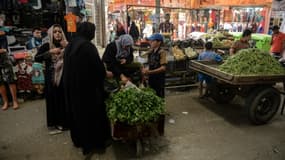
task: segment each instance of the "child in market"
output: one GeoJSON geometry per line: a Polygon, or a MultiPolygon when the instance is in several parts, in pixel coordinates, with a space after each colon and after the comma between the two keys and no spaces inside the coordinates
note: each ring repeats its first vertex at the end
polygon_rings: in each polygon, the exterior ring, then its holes
{"type": "MultiPolygon", "coordinates": [[[[213,48],[213,43],[211,42],[207,42],[205,45],[205,51],[199,54],[198,59],[198,60],[203,61],[214,61],[218,63],[222,61],[223,60],[221,56],[216,53],[212,50],[213,48]]],[[[209,76],[201,73],[198,74],[199,86],[199,98],[203,98],[203,97],[207,96],[208,92],[208,87],[207,85],[212,82],[212,77],[209,76]],[[205,88],[204,94],[203,92],[203,88],[205,88]],[[206,86],[203,85],[205,84],[206,86]]]]}
{"type": "Polygon", "coordinates": [[[162,35],[158,33],[156,33],[152,35],[147,39],[150,41],[151,47],[150,51],[148,53],[148,68],[144,68],[143,67],[142,72],[144,75],[148,75],[148,83],[149,87],[155,90],[157,96],[164,98],[165,94],[164,92],[165,78],[165,74],[167,62],[166,57],[167,52],[163,49],[161,47],[162,44],[164,39],[162,35]]]}

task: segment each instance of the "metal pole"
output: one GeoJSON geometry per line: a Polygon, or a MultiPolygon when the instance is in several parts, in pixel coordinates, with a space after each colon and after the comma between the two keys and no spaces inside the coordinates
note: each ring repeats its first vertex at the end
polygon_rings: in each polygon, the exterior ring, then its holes
{"type": "Polygon", "coordinates": [[[160,18],[160,0],[156,0],[156,2],[155,0],[156,4],[155,7],[156,5],[155,14],[155,27],[154,25],[155,29],[154,27],[156,33],[157,32],[158,34],[159,30],[160,18]]]}
{"type": "Polygon", "coordinates": [[[106,14],[105,7],[105,0],[101,0],[101,15],[102,33],[101,31],[102,35],[102,39],[101,46],[104,48],[106,44],[106,21],[105,12],[106,14]]]}

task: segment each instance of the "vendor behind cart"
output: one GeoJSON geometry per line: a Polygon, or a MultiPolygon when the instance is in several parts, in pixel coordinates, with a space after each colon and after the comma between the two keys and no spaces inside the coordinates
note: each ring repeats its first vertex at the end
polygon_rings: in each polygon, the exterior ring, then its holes
{"type": "Polygon", "coordinates": [[[251,30],[247,29],[245,30],[244,31],[240,40],[235,41],[233,45],[231,46],[230,51],[230,55],[232,55],[236,54],[239,50],[244,49],[250,48],[250,44],[249,41],[251,38],[251,34],[252,34],[251,30]]]}
{"type": "MultiPolygon", "coordinates": [[[[221,56],[217,54],[213,51],[213,43],[211,42],[207,42],[205,45],[205,51],[199,54],[198,59],[198,60],[209,61],[221,62],[223,60],[221,56]]],[[[208,87],[207,85],[212,82],[212,77],[209,76],[201,73],[198,74],[199,86],[199,98],[203,98],[203,97],[207,96],[208,92],[208,87]],[[204,94],[203,91],[203,86],[204,82],[206,86],[204,87],[206,88],[204,94]]]]}
{"type": "Polygon", "coordinates": [[[271,50],[271,55],[277,59],[280,59],[282,56],[282,61],[284,61],[284,55],[281,55],[284,53],[285,49],[285,33],[280,32],[279,30],[279,26],[275,25],[272,29],[273,31],[271,43],[271,47],[270,52],[271,50]]]}
{"type": "Polygon", "coordinates": [[[129,76],[128,72],[124,69],[124,65],[129,64],[133,62],[133,49],[132,47],[134,43],[133,39],[129,34],[125,34],[123,35],[122,35],[116,40],[108,44],[104,52],[102,59],[105,64],[106,64],[108,72],[109,71],[111,71],[115,78],[120,80],[121,81],[125,84],[129,80],[129,76]]]}

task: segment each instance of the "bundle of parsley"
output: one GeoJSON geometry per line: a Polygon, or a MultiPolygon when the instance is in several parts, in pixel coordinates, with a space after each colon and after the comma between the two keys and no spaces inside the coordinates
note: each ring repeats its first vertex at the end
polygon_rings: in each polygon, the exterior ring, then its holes
{"type": "Polygon", "coordinates": [[[164,113],[164,104],[165,104],[164,100],[156,95],[154,91],[148,88],[141,89],[131,88],[126,88],[128,89],[121,90],[118,92],[114,93],[108,98],[106,102],[107,106],[107,114],[109,118],[112,122],[121,122],[126,123],[131,125],[138,124],[143,124],[148,122],[155,121],[160,115],[164,113]]]}

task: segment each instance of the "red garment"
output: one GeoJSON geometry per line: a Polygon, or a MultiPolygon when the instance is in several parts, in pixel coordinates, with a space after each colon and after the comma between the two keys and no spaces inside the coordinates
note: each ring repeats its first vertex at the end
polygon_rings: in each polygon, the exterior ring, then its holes
{"type": "Polygon", "coordinates": [[[274,34],[272,35],[272,39],[271,52],[274,53],[282,53],[284,50],[283,46],[285,39],[285,34],[281,32],[278,32],[280,33],[274,34]]]}
{"type": "Polygon", "coordinates": [[[33,89],[32,82],[32,78],[31,71],[32,69],[30,65],[26,63],[25,65],[18,64],[17,67],[16,65],[18,71],[16,72],[17,78],[17,88],[20,92],[21,90],[24,91],[31,91],[33,89]]]}

